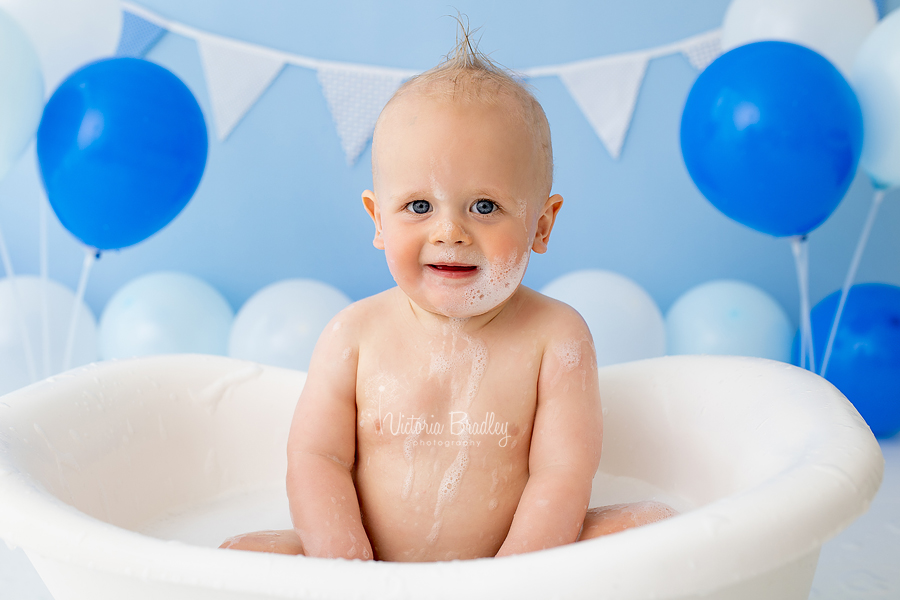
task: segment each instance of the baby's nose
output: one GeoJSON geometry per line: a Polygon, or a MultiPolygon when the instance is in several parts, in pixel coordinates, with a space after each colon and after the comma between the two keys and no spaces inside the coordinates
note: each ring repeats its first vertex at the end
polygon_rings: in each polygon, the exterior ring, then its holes
{"type": "Polygon", "coordinates": [[[471,242],[469,236],[463,227],[454,219],[445,219],[435,223],[432,229],[429,241],[433,244],[467,244],[471,242]]]}

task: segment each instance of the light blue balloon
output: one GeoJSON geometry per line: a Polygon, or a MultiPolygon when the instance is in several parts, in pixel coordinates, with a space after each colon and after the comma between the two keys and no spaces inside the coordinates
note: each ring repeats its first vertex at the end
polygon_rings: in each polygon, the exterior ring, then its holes
{"type": "Polygon", "coordinates": [[[661,356],[666,352],[664,319],[654,299],[638,283],[623,275],[614,272],[596,269],[585,269],[566,274],[550,282],[540,292],[545,295],[570,305],[583,317],[593,337],[598,366],[603,366],[661,356]]]}
{"type": "Polygon", "coordinates": [[[288,279],[271,284],[258,291],[241,307],[234,321],[229,342],[229,356],[253,361],[264,364],[300,370],[307,370],[316,343],[324,328],[333,317],[350,303],[350,299],[337,289],[327,284],[309,279],[288,279]]]}
{"type": "Polygon", "coordinates": [[[223,296],[209,284],[191,275],[175,272],[156,272],[134,279],[119,290],[106,305],[100,320],[100,351],[103,359],[178,353],[226,354],[228,337],[235,314],[223,296]]]}
{"type": "Polygon", "coordinates": [[[4,176],[29,144],[37,129],[43,109],[43,77],[38,56],[27,36],[4,10],[0,10],[0,179],[4,176]]]}
{"type": "Polygon", "coordinates": [[[786,362],[790,361],[793,327],[783,309],[776,300],[758,287],[737,280],[716,280],[699,285],[689,290],[676,300],[666,315],[666,322],[668,354],[706,354],[752,356],[772,359],[786,362]]]}

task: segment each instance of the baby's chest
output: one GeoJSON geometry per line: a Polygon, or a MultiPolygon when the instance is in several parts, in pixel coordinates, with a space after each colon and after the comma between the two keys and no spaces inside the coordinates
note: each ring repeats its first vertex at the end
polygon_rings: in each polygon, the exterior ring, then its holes
{"type": "Polygon", "coordinates": [[[455,353],[413,352],[401,360],[398,354],[378,356],[369,361],[360,361],[357,384],[358,434],[361,442],[370,441],[379,444],[397,442],[402,444],[417,443],[447,445],[469,443],[479,446],[516,447],[526,435],[529,439],[536,406],[537,378],[536,366],[528,361],[517,361],[514,352],[504,353],[476,347],[463,347],[455,353]]]}

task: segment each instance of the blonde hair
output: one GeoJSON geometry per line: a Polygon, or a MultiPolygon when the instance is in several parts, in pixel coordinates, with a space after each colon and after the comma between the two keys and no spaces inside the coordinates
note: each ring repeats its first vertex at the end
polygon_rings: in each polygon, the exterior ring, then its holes
{"type": "MultiPolygon", "coordinates": [[[[552,185],[553,173],[552,147],[549,123],[543,109],[522,78],[491,60],[488,56],[479,51],[472,38],[477,31],[469,31],[468,24],[463,22],[464,16],[456,17],[459,26],[456,45],[438,65],[404,82],[383,109],[382,115],[395,100],[413,92],[422,94],[428,97],[454,102],[479,102],[491,105],[499,105],[512,100],[514,115],[521,119],[531,134],[543,158],[544,170],[540,180],[546,184],[548,194],[552,185]]],[[[375,129],[376,138],[381,120],[380,116],[375,129]]]]}

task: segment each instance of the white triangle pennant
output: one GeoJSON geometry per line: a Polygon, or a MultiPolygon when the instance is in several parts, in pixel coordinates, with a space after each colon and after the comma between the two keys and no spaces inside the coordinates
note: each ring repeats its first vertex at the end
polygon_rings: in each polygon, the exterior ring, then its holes
{"type": "Polygon", "coordinates": [[[237,124],[255,103],[283,69],[286,63],[276,55],[249,44],[211,36],[197,37],[197,42],[207,84],[211,107],[219,141],[226,139],[237,124]]]}
{"type": "Polygon", "coordinates": [[[699,71],[702,71],[718,57],[722,53],[721,40],[721,34],[718,29],[706,35],[698,36],[694,38],[683,47],[681,51],[693,67],[699,71]]]}
{"type": "Polygon", "coordinates": [[[644,54],[629,54],[607,59],[602,59],[565,66],[559,70],[559,76],[612,157],[618,159],[631,121],[636,100],[647,67],[648,57],[644,54]]]}
{"type": "Polygon", "coordinates": [[[348,165],[354,165],[372,136],[377,119],[383,108],[403,82],[409,75],[403,72],[386,69],[377,69],[336,66],[322,66],[317,71],[317,75],[333,117],[348,165]]]}

